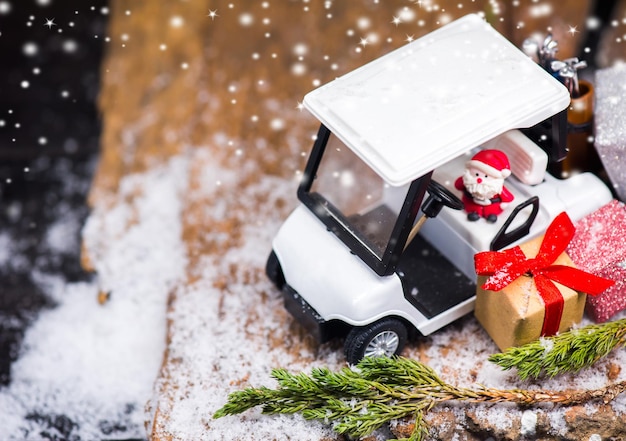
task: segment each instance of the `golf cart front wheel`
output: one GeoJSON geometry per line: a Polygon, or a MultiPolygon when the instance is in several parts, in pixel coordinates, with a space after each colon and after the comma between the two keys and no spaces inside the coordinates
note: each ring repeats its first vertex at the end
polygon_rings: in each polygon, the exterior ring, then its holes
{"type": "Polygon", "coordinates": [[[365,357],[388,357],[400,354],[407,340],[408,331],[404,323],[400,320],[392,318],[386,318],[378,321],[370,325],[363,327],[356,327],[351,330],[346,338],[344,350],[347,361],[351,364],[355,364],[365,357]]]}

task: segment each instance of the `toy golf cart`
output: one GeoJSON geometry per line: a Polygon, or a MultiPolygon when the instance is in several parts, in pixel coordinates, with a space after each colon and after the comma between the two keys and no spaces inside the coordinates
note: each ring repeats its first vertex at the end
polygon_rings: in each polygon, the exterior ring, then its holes
{"type": "MultiPolygon", "coordinates": [[[[273,242],[273,250],[267,262],[267,274],[283,293],[286,307],[321,343],[333,337],[345,337],[345,355],[351,364],[364,357],[399,354],[411,329],[426,336],[473,310],[475,295],[474,254],[479,251],[502,248],[542,233],[556,214],[566,210],[572,219],[579,219],[611,200],[611,192],[596,176],[582,173],[562,182],[545,173],[549,156],[517,128],[528,128],[551,120],[554,134],[570,99],[567,89],[476,15],[469,15],[441,28],[307,94],[303,104],[322,123],[297,193],[301,204],[284,223],[273,242]],[[512,176],[506,182],[516,200],[493,223],[468,221],[453,185],[467,161],[480,148],[497,148],[510,156],[512,176]]],[[[553,136],[554,148],[562,148],[563,136],[553,136]]]]}

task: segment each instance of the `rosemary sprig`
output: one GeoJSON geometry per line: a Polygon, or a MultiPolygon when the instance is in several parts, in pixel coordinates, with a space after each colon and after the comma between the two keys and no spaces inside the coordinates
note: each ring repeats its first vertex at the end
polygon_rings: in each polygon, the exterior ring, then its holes
{"type": "Polygon", "coordinates": [[[344,368],[337,372],[322,368],[313,369],[310,375],[289,373],[283,369],[272,370],[272,376],[278,381],[278,388],[250,388],[230,394],[227,403],[214,414],[214,419],[240,413],[260,405],[265,414],[290,413],[301,413],[305,419],[318,420],[333,424],[333,428],[336,432],[356,437],[366,436],[390,421],[408,417],[414,418],[415,422],[413,432],[407,441],[422,441],[428,434],[428,426],[423,416],[436,405],[445,401],[488,402],[492,403],[509,402],[528,405],[546,402],[568,405],[599,399],[607,403],[626,390],[626,381],[601,389],[577,392],[568,392],[533,390],[503,390],[488,388],[467,389],[454,386],[444,381],[429,367],[414,360],[398,357],[388,358],[366,358],[353,368],[344,368]]]}
{"type": "Polygon", "coordinates": [[[501,353],[490,356],[489,360],[506,370],[516,368],[520,379],[537,378],[544,375],[549,377],[568,372],[576,372],[593,364],[605,356],[618,346],[626,346],[626,318],[616,321],[591,325],[563,333],[553,337],[547,337],[519,347],[512,347],[501,353]]]}

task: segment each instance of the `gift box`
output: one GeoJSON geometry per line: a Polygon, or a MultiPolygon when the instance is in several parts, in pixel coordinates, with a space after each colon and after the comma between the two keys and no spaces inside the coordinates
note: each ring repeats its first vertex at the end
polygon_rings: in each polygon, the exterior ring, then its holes
{"type": "Polygon", "coordinates": [[[626,232],[623,228],[626,224],[626,206],[622,203],[615,200],[577,222],[575,234],[567,249],[568,254],[579,268],[596,275],[616,281],[614,285],[599,295],[587,297],[586,312],[594,321],[600,323],[608,320],[619,311],[626,309],[626,232]]]}
{"type": "Polygon", "coordinates": [[[586,293],[596,295],[607,289],[614,282],[576,268],[575,264],[565,251],[574,235],[574,225],[565,213],[561,213],[547,229],[545,235],[508,250],[482,252],[475,255],[475,265],[478,276],[475,316],[501,350],[515,346],[520,346],[535,340],[542,336],[550,336],[567,330],[582,319],[587,298],[586,293]]]}
{"type": "MultiPolygon", "coordinates": [[[[540,338],[545,316],[545,304],[538,292],[533,276],[523,275],[501,290],[495,291],[481,288],[489,277],[485,276],[478,276],[475,316],[500,349],[504,350],[509,347],[520,346],[540,338]]],[[[559,319],[558,332],[566,331],[581,320],[584,312],[586,295],[565,286],[556,284],[564,300],[562,315],[559,319]]],[[[537,255],[543,236],[519,246],[527,257],[533,257],[537,255]]],[[[574,266],[573,261],[563,252],[554,263],[569,266],[574,266]]]]}
{"type": "Polygon", "coordinates": [[[598,70],[595,75],[595,95],[596,99],[594,121],[594,130],[595,134],[594,145],[599,155],[605,169],[620,199],[626,200],[626,123],[626,90],[624,86],[626,82],[626,65],[617,65],[612,67],[598,70]]]}

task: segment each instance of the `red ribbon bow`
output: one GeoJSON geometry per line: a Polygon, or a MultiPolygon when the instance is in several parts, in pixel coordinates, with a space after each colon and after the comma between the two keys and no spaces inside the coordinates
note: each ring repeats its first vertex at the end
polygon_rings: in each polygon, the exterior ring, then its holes
{"type": "Polygon", "coordinates": [[[475,267],[478,275],[490,276],[482,288],[486,290],[499,291],[522,275],[529,275],[533,278],[539,294],[545,305],[545,316],[541,336],[555,335],[558,331],[563,310],[564,302],[563,296],[553,282],[557,282],[579,292],[584,292],[590,295],[598,295],[614,284],[615,282],[566,265],[552,265],[555,261],[565,250],[574,235],[575,227],[567,214],[563,212],[556,217],[547,230],[537,256],[533,258],[527,258],[519,246],[503,251],[489,251],[477,253],[475,257],[475,267]]]}

